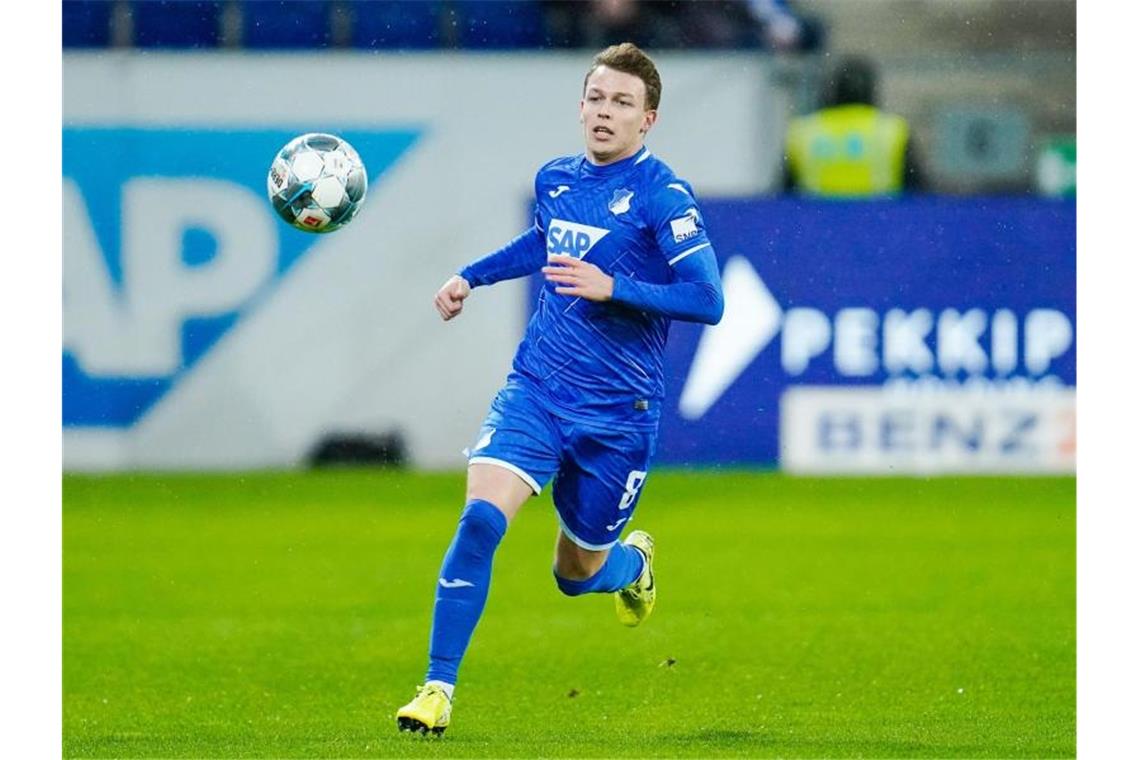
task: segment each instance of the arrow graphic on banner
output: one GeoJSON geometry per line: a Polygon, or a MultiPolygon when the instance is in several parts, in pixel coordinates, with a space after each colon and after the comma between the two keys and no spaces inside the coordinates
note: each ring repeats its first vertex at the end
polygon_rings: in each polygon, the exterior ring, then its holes
{"type": "Polygon", "coordinates": [[[722,274],[725,308],[721,323],[704,328],[679,401],[679,410],[684,419],[700,419],[779,332],[783,314],[780,306],[750,263],[744,257],[736,256],[728,261],[722,274]]]}

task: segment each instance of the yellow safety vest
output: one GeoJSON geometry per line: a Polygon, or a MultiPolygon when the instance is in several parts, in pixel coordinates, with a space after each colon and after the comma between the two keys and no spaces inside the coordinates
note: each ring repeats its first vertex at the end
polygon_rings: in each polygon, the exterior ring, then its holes
{"type": "Polygon", "coordinates": [[[899,193],[903,185],[904,159],[908,135],[907,122],[900,117],[885,113],[869,105],[851,104],[824,109],[810,115],[793,120],[789,126],[786,149],[789,166],[798,188],[807,194],[835,197],[859,197],[899,193]]]}

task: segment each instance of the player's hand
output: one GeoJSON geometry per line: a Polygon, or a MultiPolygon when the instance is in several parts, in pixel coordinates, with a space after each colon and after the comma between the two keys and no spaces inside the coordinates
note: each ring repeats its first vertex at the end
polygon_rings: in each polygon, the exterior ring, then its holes
{"type": "Polygon", "coordinates": [[[569,255],[550,255],[548,259],[548,265],[541,270],[547,281],[554,283],[556,293],[566,295],[580,297],[590,301],[603,302],[612,300],[614,280],[595,265],[569,255]]]}
{"type": "Polygon", "coordinates": [[[469,284],[462,276],[454,275],[444,283],[435,296],[434,305],[444,321],[448,321],[459,314],[462,310],[464,300],[470,295],[471,289],[469,284]]]}

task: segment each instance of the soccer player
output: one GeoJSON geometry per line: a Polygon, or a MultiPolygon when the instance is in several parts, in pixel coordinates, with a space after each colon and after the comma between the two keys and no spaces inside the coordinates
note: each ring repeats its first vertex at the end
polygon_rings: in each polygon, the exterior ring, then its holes
{"type": "Polygon", "coordinates": [[[400,730],[440,734],[448,727],[459,666],[487,599],[494,554],[511,521],[526,500],[551,482],[560,528],[555,547],[554,580],[563,594],[614,593],[619,622],[635,627],[651,613],[657,596],[653,573],[654,541],[645,531],[633,531],[620,543],[620,532],[632,518],[654,454],[661,404],[664,398],[663,351],[671,319],[716,324],[723,314],[723,297],[716,259],[690,186],[643,145],[657,118],[662,83],[653,61],[633,44],[623,43],[598,53],[587,73],[579,111],[585,139],[585,154],[557,158],[540,168],[535,179],[536,212],[533,226],[497,251],[468,265],[442,285],[433,302],[445,322],[457,316],[474,288],[542,271],[546,281],[504,387],[498,392],[468,457],[466,504],[443,562],[436,589],[426,683],[396,715],[400,730]]]}

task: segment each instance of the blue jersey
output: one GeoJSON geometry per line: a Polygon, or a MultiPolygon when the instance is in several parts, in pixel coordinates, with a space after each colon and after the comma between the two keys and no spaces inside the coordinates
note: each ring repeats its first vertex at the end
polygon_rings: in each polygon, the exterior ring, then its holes
{"type": "Polygon", "coordinates": [[[610,165],[596,166],[581,155],[558,158],[542,167],[535,177],[536,214],[533,228],[502,249],[459,272],[473,287],[538,271],[551,255],[570,255],[592,263],[614,278],[613,300],[603,303],[555,293],[555,283],[545,283],[514,360],[514,371],[538,388],[556,413],[568,419],[626,429],[654,429],[665,393],[663,354],[671,318],[716,323],[724,308],[716,260],[691,187],[644,147],[632,157],[610,165]]]}

